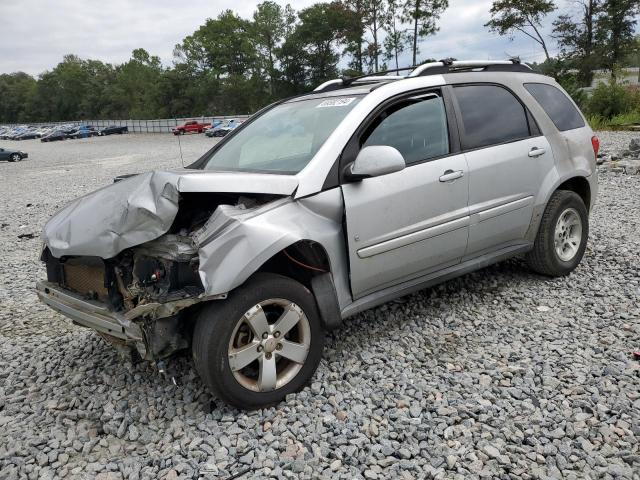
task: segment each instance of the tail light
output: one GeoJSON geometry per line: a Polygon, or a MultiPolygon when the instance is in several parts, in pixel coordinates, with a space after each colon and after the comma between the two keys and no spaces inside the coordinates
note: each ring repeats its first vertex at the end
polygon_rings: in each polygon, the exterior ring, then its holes
{"type": "Polygon", "coordinates": [[[596,157],[597,159],[600,146],[600,144],[599,140],[597,136],[592,136],[591,141],[595,157],[596,157]]]}

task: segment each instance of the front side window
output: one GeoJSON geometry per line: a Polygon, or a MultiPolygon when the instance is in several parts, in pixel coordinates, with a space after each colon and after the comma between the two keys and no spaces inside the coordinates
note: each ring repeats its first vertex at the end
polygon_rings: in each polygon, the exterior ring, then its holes
{"type": "Polygon", "coordinates": [[[523,85],[540,105],[551,119],[560,132],[585,127],[584,120],[576,108],[566,95],[559,89],[551,85],[536,83],[528,83],[523,85]]]}
{"type": "Polygon", "coordinates": [[[449,142],[446,113],[442,96],[433,93],[409,98],[395,104],[381,114],[368,129],[362,147],[377,145],[391,146],[397,149],[403,156],[408,165],[444,155],[449,154],[449,142]]]}
{"type": "Polygon", "coordinates": [[[233,171],[247,171],[267,173],[295,174],[301,171],[308,164],[338,125],[360,100],[360,96],[329,97],[292,101],[275,106],[241,129],[218,149],[211,154],[204,165],[204,170],[233,171]]]}
{"type": "Polygon", "coordinates": [[[454,91],[461,113],[464,133],[462,139],[463,149],[472,149],[519,140],[529,137],[530,133],[526,112],[523,106],[513,94],[504,88],[492,85],[466,85],[454,87],[454,91]]]}

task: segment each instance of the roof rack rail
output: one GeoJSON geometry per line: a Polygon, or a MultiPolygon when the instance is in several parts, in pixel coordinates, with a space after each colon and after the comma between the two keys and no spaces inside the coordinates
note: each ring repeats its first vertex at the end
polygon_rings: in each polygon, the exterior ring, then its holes
{"type": "Polygon", "coordinates": [[[314,89],[314,92],[318,92],[329,91],[350,86],[356,82],[369,83],[376,82],[391,81],[406,78],[406,76],[388,75],[389,73],[393,73],[410,70],[414,70],[415,66],[406,67],[386,70],[378,72],[370,73],[354,77],[344,77],[327,81],[323,83],[314,89]]]}
{"type": "Polygon", "coordinates": [[[415,68],[407,77],[413,77],[470,71],[481,69],[484,71],[521,72],[533,72],[529,66],[522,64],[518,58],[513,58],[508,60],[474,60],[458,61],[451,59],[444,59],[437,62],[426,63],[415,68]]]}
{"type": "Polygon", "coordinates": [[[519,58],[514,58],[507,60],[475,60],[459,61],[448,58],[435,62],[427,63],[420,65],[387,70],[354,77],[346,77],[330,80],[323,83],[314,89],[315,93],[325,92],[348,87],[357,82],[364,83],[370,83],[391,81],[414,77],[452,73],[474,71],[483,70],[481,71],[520,72],[536,73],[529,66],[521,63],[519,58]],[[387,75],[390,73],[394,73],[408,70],[412,71],[407,75],[387,75]]]}

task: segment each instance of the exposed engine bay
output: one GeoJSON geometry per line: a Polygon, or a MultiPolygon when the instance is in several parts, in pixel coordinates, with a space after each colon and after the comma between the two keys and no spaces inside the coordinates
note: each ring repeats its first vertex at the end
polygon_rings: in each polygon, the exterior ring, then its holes
{"type": "Polygon", "coordinates": [[[202,241],[207,239],[206,231],[215,217],[214,212],[221,207],[227,212],[244,213],[280,197],[272,195],[254,195],[250,197],[239,194],[187,193],[180,196],[178,212],[171,227],[167,233],[154,240],[126,249],[111,259],[89,256],[72,256],[54,257],[48,248],[44,249],[41,259],[46,263],[47,280],[81,296],[87,300],[98,301],[107,305],[110,311],[122,314],[127,318],[142,323],[150,358],[161,358],[187,346],[185,338],[179,338],[179,315],[182,310],[203,300],[205,291],[199,273],[199,248],[202,241]]]}
{"type": "Polygon", "coordinates": [[[47,280],[37,281],[36,290],[40,300],[79,325],[94,329],[126,355],[138,355],[145,360],[159,360],[189,346],[192,336],[193,321],[202,303],[223,299],[258,271],[280,274],[296,279],[319,296],[326,295],[328,300],[320,303],[333,306],[323,317],[340,320],[340,307],[350,302],[343,230],[344,206],[340,189],[330,189],[313,196],[293,200],[299,180],[291,175],[186,170],[155,171],[128,177],[73,201],[56,213],[45,225],[42,235],[45,247],[41,256],[47,267],[47,280]]]}

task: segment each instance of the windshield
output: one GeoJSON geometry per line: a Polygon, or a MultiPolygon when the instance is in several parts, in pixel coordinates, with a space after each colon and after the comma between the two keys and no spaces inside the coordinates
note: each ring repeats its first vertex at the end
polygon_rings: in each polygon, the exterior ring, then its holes
{"type": "Polygon", "coordinates": [[[306,166],[349,111],[360,101],[360,97],[351,96],[313,99],[281,104],[264,113],[238,132],[209,157],[203,168],[207,170],[244,171],[271,173],[296,174],[306,166]]]}

